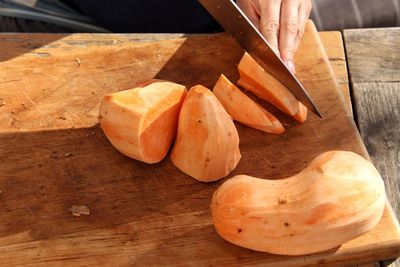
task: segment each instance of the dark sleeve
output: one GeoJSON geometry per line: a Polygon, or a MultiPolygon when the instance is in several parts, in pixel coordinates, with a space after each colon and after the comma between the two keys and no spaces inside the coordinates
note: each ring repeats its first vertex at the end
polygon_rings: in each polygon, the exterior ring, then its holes
{"type": "Polygon", "coordinates": [[[218,24],[198,2],[197,0],[106,0],[73,0],[69,2],[94,20],[101,26],[109,29],[114,32],[129,33],[142,33],[146,32],[153,33],[175,33],[179,32],[186,33],[201,33],[212,32],[221,30],[218,24]]]}

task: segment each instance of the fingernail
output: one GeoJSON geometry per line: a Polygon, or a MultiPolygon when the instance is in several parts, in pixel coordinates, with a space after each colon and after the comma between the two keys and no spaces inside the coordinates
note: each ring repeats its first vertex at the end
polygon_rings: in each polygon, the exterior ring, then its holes
{"type": "Polygon", "coordinates": [[[288,60],[285,62],[287,66],[289,69],[290,71],[291,69],[292,73],[295,73],[296,72],[295,67],[295,66],[292,60],[288,60]]]}

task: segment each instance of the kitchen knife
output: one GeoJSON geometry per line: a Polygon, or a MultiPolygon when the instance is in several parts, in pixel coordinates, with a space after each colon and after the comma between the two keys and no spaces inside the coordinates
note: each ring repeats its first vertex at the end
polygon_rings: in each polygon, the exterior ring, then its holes
{"type": "Polygon", "coordinates": [[[310,96],[299,81],[283,62],[278,55],[275,54],[266,40],[237,5],[233,0],[198,0],[205,8],[221,25],[224,29],[234,37],[239,43],[262,67],[276,78],[292,92],[300,102],[304,104],[308,108],[315,114],[321,117],[321,113],[314,103],[310,96]]]}

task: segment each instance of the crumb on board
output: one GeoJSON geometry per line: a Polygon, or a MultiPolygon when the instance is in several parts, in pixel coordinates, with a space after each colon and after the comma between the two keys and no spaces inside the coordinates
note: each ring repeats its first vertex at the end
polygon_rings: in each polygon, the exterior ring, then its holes
{"type": "Polygon", "coordinates": [[[88,207],[84,205],[74,205],[70,208],[70,212],[71,212],[73,216],[78,217],[80,217],[82,215],[90,215],[90,211],[88,207]]]}
{"type": "Polygon", "coordinates": [[[112,43],[115,44],[117,43],[117,40],[114,39],[112,43]]]}
{"type": "Polygon", "coordinates": [[[70,157],[74,155],[73,153],[69,152],[68,152],[64,154],[64,157],[70,157]]]}
{"type": "Polygon", "coordinates": [[[78,68],[81,64],[81,60],[78,58],[75,59],[75,60],[78,64],[78,68]]]}
{"type": "Polygon", "coordinates": [[[15,114],[15,112],[16,111],[12,110],[11,109],[10,114],[15,114]]]}
{"type": "Polygon", "coordinates": [[[66,120],[66,117],[62,115],[61,114],[58,118],[62,120],[66,120]]]}
{"type": "Polygon", "coordinates": [[[97,133],[94,131],[91,132],[86,134],[87,137],[92,136],[93,136],[97,133]]]}
{"type": "Polygon", "coordinates": [[[0,98],[0,107],[7,105],[6,104],[6,102],[2,101],[4,100],[0,98]]]}

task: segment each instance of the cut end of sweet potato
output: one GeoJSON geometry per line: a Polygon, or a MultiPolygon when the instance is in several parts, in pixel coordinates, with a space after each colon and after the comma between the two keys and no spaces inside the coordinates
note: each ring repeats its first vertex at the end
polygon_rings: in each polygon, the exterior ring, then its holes
{"type": "Polygon", "coordinates": [[[267,116],[270,121],[272,125],[267,128],[269,129],[265,130],[266,132],[279,135],[279,134],[283,134],[285,131],[285,129],[280,121],[273,115],[265,109],[260,106],[260,107],[265,115],[266,116],[267,116]]]}
{"type": "Polygon", "coordinates": [[[240,85],[242,86],[247,90],[253,93],[262,99],[272,104],[284,112],[291,116],[293,116],[299,112],[298,101],[290,91],[272,75],[264,70],[248,53],[245,53],[242,58],[238,66],[240,77],[241,78],[240,85]]]}
{"type": "Polygon", "coordinates": [[[213,92],[229,114],[237,121],[252,128],[254,128],[266,132],[276,134],[280,134],[284,132],[284,128],[277,118],[276,118],[270,113],[251,99],[232,83],[222,74],[214,87],[213,92]]]}
{"type": "Polygon", "coordinates": [[[307,118],[308,110],[306,106],[304,106],[300,101],[299,103],[299,112],[293,116],[294,119],[301,123],[303,123],[305,122],[307,118]]]}
{"type": "Polygon", "coordinates": [[[304,123],[307,117],[307,108],[297,100],[294,96],[286,87],[270,74],[262,69],[262,68],[249,54],[245,53],[242,58],[238,66],[240,77],[238,81],[238,85],[262,99],[270,103],[283,112],[289,115],[299,122],[304,123]]]}
{"type": "Polygon", "coordinates": [[[184,86],[170,82],[162,81],[154,81],[144,86],[115,93],[105,96],[101,105],[99,119],[100,125],[108,139],[115,148],[123,154],[129,157],[148,163],[156,163],[162,160],[167,153],[176,135],[177,123],[179,116],[179,112],[187,92],[184,86]]]}
{"type": "Polygon", "coordinates": [[[239,139],[237,131],[232,119],[212,92],[203,86],[198,85],[191,88],[183,104],[179,117],[178,130],[176,140],[171,155],[171,160],[175,166],[188,175],[200,181],[207,182],[215,181],[226,176],[235,169],[241,157],[239,147],[239,139]]]}

